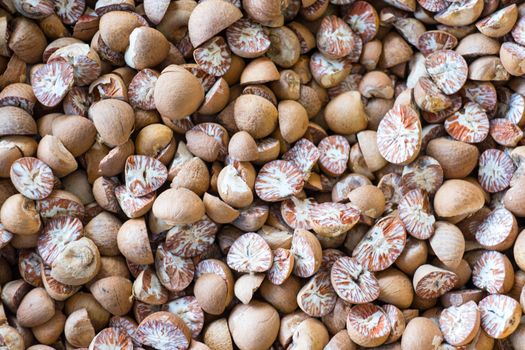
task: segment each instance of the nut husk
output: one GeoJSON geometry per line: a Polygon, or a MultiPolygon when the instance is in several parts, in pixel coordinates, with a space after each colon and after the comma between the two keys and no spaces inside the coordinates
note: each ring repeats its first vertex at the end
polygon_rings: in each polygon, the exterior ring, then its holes
{"type": "Polygon", "coordinates": [[[127,142],[134,128],[134,112],[132,107],[127,103],[123,101],[115,99],[107,99],[94,103],[88,110],[89,118],[93,121],[102,141],[111,147],[122,145],[127,142]]]}

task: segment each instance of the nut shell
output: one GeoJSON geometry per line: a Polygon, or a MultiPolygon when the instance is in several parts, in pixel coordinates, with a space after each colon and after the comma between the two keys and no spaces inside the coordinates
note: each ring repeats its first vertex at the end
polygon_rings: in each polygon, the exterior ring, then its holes
{"type": "Polygon", "coordinates": [[[100,254],[96,245],[89,239],[84,237],[76,241],[68,243],[63,251],[59,254],[52,264],[51,276],[56,280],[61,283],[69,285],[82,285],[88,282],[96,276],[100,269],[100,254]]]}
{"type": "Polygon", "coordinates": [[[436,193],[434,200],[434,207],[436,214],[442,217],[452,217],[471,214],[482,208],[485,202],[485,199],[482,191],[479,186],[477,186],[465,180],[454,180],[446,180],[436,193]]]}
{"type": "Polygon", "coordinates": [[[271,134],[274,130],[277,124],[278,112],[275,106],[271,102],[264,98],[256,95],[241,95],[236,100],[234,110],[235,123],[240,130],[248,132],[254,139],[262,138],[271,134]]]}
{"type": "Polygon", "coordinates": [[[368,121],[368,117],[365,111],[363,103],[361,99],[361,94],[356,91],[349,91],[339,95],[330,101],[326,107],[324,114],[325,119],[327,124],[330,129],[337,133],[344,134],[353,134],[365,129],[366,129],[368,121]]]}
{"type": "Polygon", "coordinates": [[[210,1],[200,2],[191,13],[188,23],[188,33],[193,47],[198,47],[203,43],[210,39],[217,34],[231,25],[242,17],[241,11],[230,2],[223,0],[212,0],[210,1]]]}
{"type": "Polygon", "coordinates": [[[117,242],[120,252],[130,261],[139,265],[148,265],[154,262],[153,254],[150,246],[146,224],[144,218],[138,219],[131,219],[122,224],[117,235],[117,242]]]}
{"type": "Polygon", "coordinates": [[[131,309],[133,304],[132,289],[132,282],[126,278],[118,276],[114,276],[101,279],[93,283],[89,289],[97,301],[108,311],[113,315],[122,316],[127,314],[131,309]]]}
{"type": "Polygon", "coordinates": [[[14,194],[5,200],[0,210],[0,220],[5,228],[7,230],[12,233],[20,235],[32,235],[38,233],[42,225],[38,212],[33,201],[20,194],[14,194]]]}
{"type": "Polygon", "coordinates": [[[88,112],[89,118],[93,121],[102,141],[112,147],[122,145],[128,140],[133,131],[135,118],[133,108],[127,103],[123,101],[115,99],[106,99],[95,103],[90,107],[88,112]]]}
{"type": "Polygon", "coordinates": [[[193,192],[184,188],[179,188],[177,189],[169,189],[161,193],[154,202],[152,210],[155,217],[173,224],[190,224],[196,222],[204,216],[205,212],[205,208],[201,199],[193,192]]]}
{"type": "Polygon", "coordinates": [[[43,288],[35,288],[25,295],[20,304],[16,312],[16,316],[19,324],[23,327],[33,327],[38,326],[50,320],[55,313],[55,305],[53,301],[43,288]]]}
{"type": "MultiPolygon", "coordinates": [[[[198,79],[188,71],[182,67],[174,65],[170,65],[162,71],[155,85],[154,96],[155,106],[162,116],[170,119],[173,121],[185,118],[193,113],[197,110],[204,99],[204,89],[198,79]]],[[[224,0],[214,0],[211,2],[222,1],[224,0]]]]}
{"type": "Polygon", "coordinates": [[[229,316],[228,323],[232,337],[235,343],[239,348],[249,350],[264,350],[270,348],[272,344],[276,339],[279,331],[280,321],[277,311],[269,304],[254,300],[248,304],[240,304],[234,307],[229,316]]]}

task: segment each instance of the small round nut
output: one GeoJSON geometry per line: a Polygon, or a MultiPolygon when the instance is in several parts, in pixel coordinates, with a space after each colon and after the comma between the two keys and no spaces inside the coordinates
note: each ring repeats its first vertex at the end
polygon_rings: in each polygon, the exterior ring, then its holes
{"type": "Polygon", "coordinates": [[[168,55],[170,47],[169,42],[161,32],[155,29],[148,27],[138,27],[132,31],[129,37],[129,45],[124,56],[126,64],[130,67],[139,70],[156,66],[162,62],[168,55]]]}
{"type": "Polygon", "coordinates": [[[102,141],[111,147],[122,145],[127,142],[130,136],[133,131],[135,118],[133,108],[127,103],[123,101],[115,99],[105,99],[91,105],[88,112],[89,118],[93,121],[102,141]]]}
{"type": "Polygon", "coordinates": [[[271,134],[277,126],[278,112],[276,107],[271,102],[264,98],[256,95],[240,95],[235,102],[234,113],[235,123],[240,130],[248,132],[254,139],[257,139],[265,137],[271,134]]]}
{"type": "Polygon", "coordinates": [[[366,129],[368,121],[368,117],[365,111],[363,103],[361,99],[361,94],[356,91],[348,91],[337,96],[329,102],[325,109],[324,116],[328,127],[335,132],[341,134],[353,134],[365,129],[366,129]]]}
{"type": "Polygon", "coordinates": [[[55,304],[44,288],[35,288],[25,295],[20,304],[16,312],[16,316],[19,324],[23,327],[33,327],[38,326],[50,320],[55,313],[55,304]]]}
{"type": "Polygon", "coordinates": [[[201,219],[205,213],[205,208],[201,199],[193,192],[185,188],[179,188],[177,189],[169,189],[161,193],[154,202],[152,209],[154,215],[158,218],[174,224],[191,224],[201,219]]]}
{"type": "Polygon", "coordinates": [[[61,283],[69,285],[82,285],[88,282],[96,276],[100,268],[100,255],[97,246],[88,238],[84,237],[78,240],[68,243],[64,249],[53,262],[51,268],[51,276],[56,280],[61,283]]]}
{"type": "Polygon", "coordinates": [[[35,206],[34,201],[27,198],[20,194],[14,194],[5,200],[0,210],[0,220],[5,228],[7,230],[12,233],[20,235],[33,235],[39,232],[42,225],[39,214],[35,206]]]}
{"type": "Polygon", "coordinates": [[[229,156],[240,161],[252,161],[257,160],[258,156],[257,144],[252,136],[248,132],[244,131],[239,131],[232,136],[228,145],[228,150],[229,156]]]}

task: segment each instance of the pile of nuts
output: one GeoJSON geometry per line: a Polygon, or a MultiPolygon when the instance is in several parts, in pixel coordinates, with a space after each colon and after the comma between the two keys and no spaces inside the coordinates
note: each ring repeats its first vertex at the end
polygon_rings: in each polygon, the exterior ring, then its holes
{"type": "Polygon", "coordinates": [[[509,0],[137,0],[0,0],[0,348],[10,350],[150,350],[350,350],[368,348],[388,350],[456,350],[525,349],[525,229],[525,57],[525,5],[509,0]]]}

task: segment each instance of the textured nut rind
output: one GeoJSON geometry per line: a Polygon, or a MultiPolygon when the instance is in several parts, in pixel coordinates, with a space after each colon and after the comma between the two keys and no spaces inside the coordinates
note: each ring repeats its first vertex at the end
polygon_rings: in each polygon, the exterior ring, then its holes
{"type": "Polygon", "coordinates": [[[24,197],[20,194],[14,194],[5,200],[0,210],[0,220],[5,228],[12,233],[20,235],[32,235],[38,233],[42,225],[38,212],[33,201],[24,197]]]}
{"type": "Polygon", "coordinates": [[[200,2],[191,13],[188,22],[188,30],[191,42],[194,47],[197,47],[223,30],[238,20],[242,17],[241,11],[228,1],[218,0],[211,0],[213,1],[200,2]]]}
{"type": "Polygon", "coordinates": [[[120,251],[129,261],[139,265],[146,265],[154,263],[154,257],[149,242],[146,224],[144,218],[139,219],[131,219],[122,224],[117,235],[117,244],[120,251]]]}
{"type": "Polygon", "coordinates": [[[116,146],[124,144],[129,139],[134,127],[134,113],[133,109],[128,103],[115,99],[107,99],[94,103],[89,109],[88,114],[90,119],[93,120],[95,126],[103,142],[111,146],[116,146]]]}
{"type": "Polygon", "coordinates": [[[53,262],[51,268],[51,276],[61,283],[72,285],[82,285],[88,282],[96,276],[100,268],[100,254],[96,245],[89,239],[84,237],[76,241],[69,243],[53,262]]]}
{"type": "Polygon", "coordinates": [[[353,134],[365,129],[366,129],[368,121],[368,117],[364,109],[360,93],[356,91],[349,91],[339,95],[330,101],[326,107],[324,115],[327,124],[330,129],[337,133],[344,134],[353,134]]]}
{"type": "Polygon", "coordinates": [[[276,107],[271,102],[264,98],[256,95],[241,95],[236,100],[234,110],[235,123],[240,130],[248,132],[253,138],[257,139],[265,137],[271,134],[274,130],[277,124],[278,112],[276,107]]]}
{"type": "Polygon", "coordinates": [[[170,48],[169,43],[162,33],[155,29],[147,27],[138,27],[133,30],[129,37],[130,44],[126,50],[124,57],[126,62],[129,67],[139,70],[146,68],[157,66],[159,64],[167,57],[170,48]]]}
{"type": "Polygon", "coordinates": [[[118,276],[114,276],[101,279],[93,283],[89,289],[97,301],[108,311],[113,315],[122,316],[127,314],[131,309],[133,304],[132,291],[132,284],[130,280],[126,278],[118,276]]]}
{"type": "Polygon", "coordinates": [[[204,99],[204,89],[198,79],[188,71],[182,67],[174,65],[170,65],[162,71],[155,85],[154,96],[155,106],[161,115],[174,121],[185,118],[193,113],[197,110],[204,99]]]}
{"type": "Polygon", "coordinates": [[[33,327],[38,326],[50,320],[55,313],[55,305],[53,301],[43,288],[35,288],[25,295],[20,304],[17,310],[16,315],[19,324],[23,327],[33,327]]]}
{"type": "Polygon", "coordinates": [[[184,188],[180,188],[176,189],[169,189],[161,193],[154,202],[152,210],[154,215],[158,218],[174,224],[188,224],[196,222],[204,216],[205,212],[205,208],[201,199],[193,192],[184,188]]]}
{"type": "Polygon", "coordinates": [[[271,305],[255,300],[246,305],[242,304],[235,306],[229,316],[228,323],[234,342],[239,348],[249,350],[259,350],[268,349],[276,339],[279,331],[280,322],[278,313],[271,305]]]}
{"type": "Polygon", "coordinates": [[[479,186],[477,186],[465,180],[449,180],[444,182],[437,192],[434,199],[434,207],[436,214],[442,217],[451,217],[471,214],[482,208],[485,202],[485,199],[482,191],[479,186]]]}

